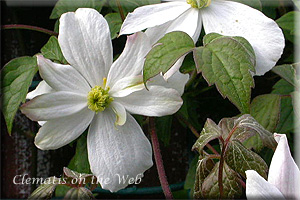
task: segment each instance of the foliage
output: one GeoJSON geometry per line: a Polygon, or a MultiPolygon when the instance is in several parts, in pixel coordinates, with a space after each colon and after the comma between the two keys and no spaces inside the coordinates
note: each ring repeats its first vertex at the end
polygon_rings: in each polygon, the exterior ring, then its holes
{"type": "Polygon", "coordinates": [[[258,135],[264,146],[275,149],[276,143],[272,136],[272,134],[261,126],[252,116],[247,114],[237,118],[223,118],[218,125],[209,119],[206,122],[198,139],[194,145],[192,150],[196,150],[200,153],[198,164],[197,164],[194,194],[194,198],[240,198],[242,194],[242,187],[240,183],[245,176],[245,171],[250,169],[255,170],[262,176],[266,178],[268,167],[264,160],[260,156],[243,145],[244,141],[256,135],[258,135]],[[204,149],[209,143],[217,138],[220,144],[221,153],[209,154],[204,149]]]}

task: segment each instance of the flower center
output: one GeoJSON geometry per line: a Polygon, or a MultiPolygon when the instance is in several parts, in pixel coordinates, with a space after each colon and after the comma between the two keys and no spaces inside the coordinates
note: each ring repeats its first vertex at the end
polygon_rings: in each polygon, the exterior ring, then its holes
{"type": "Polygon", "coordinates": [[[199,9],[204,7],[208,7],[211,3],[211,0],[187,0],[185,1],[193,7],[193,8],[197,8],[199,9]]]}
{"type": "Polygon", "coordinates": [[[91,110],[96,112],[96,113],[104,111],[107,106],[114,100],[108,93],[110,88],[109,87],[105,88],[106,82],[106,78],[104,78],[104,84],[103,88],[100,86],[96,86],[93,88],[91,90],[88,94],[87,98],[88,108],[91,110]]]}

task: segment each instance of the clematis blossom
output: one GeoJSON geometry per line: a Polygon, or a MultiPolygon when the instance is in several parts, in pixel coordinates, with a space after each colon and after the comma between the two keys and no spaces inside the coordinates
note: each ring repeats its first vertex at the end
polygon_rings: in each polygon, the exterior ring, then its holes
{"type": "MultiPolygon", "coordinates": [[[[196,43],[198,39],[203,25],[206,35],[213,32],[228,36],[241,36],[248,40],[254,49],[256,57],[256,75],[262,75],[274,67],[281,56],[285,45],[283,33],[274,20],[267,17],[261,12],[246,5],[228,0],[163,0],[165,3],[143,6],[135,9],[133,13],[129,13],[121,28],[120,35],[134,33],[146,29],[146,33],[150,39],[152,45],[167,33],[174,31],[181,31],[186,32],[196,43]]],[[[182,63],[183,57],[164,75],[168,78],[179,69],[182,63]]]]}
{"type": "Polygon", "coordinates": [[[247,199],[300,199],[300,173],[299,169],[291,155],[286,135],[284,134],[276,134],[275,132],[274,136],[278,144],[270,165],[268,177],[268,182],[262,177],[254,170],[247,170],[246,173],[247,178],[246,183],[246,191],[247,199]]]}
{"type": "Polygon", "coordinates": [[[148,169],[153,165],[152,158],[152,151],[150,143],[144,134],[141,128],[131,114],[137,114],[149,116],[161,116],[173,114],[182,106],[181,94],[177,91],[183,91],[183,86],[178,84],[162,86],[158,84],[160,80],[149,82],[149,92],[145,89],[141,74],[145,56],[151,48],[150,42],[145,34],[141,32],[128,37],[124,50],[117,60],[113,63],[113,54],[109,28],[105,18],[95,10],[87,8],[81,8],[74,12],[65,13],[61,15],[58,40],[63,54],[70,65],[63,65],[55,63],[38,54],[37,59],[39,72],[43,80],[35,91],[28,94],[30,101],[22,105],[21,111],[32,120],[41,122],[42,126],[35,137],[35,145],[42,150],[48,150],[60,148],[76,139],[88,128],[87,143],[89,161],[92,173],[97,176],[103,189],[107,189],[114,192],[126,187],[129,183],[121,178],[123,177],[136,180],[142,178],[144,171],[148,169]]]}

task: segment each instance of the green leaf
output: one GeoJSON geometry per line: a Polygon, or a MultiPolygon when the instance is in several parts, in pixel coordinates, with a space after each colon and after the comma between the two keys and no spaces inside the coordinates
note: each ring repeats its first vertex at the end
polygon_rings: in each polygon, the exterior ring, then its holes
{"type": "Polygon", "coordinates": [[[222,119],[219,123],[219,125],[222,131],[222,136],[225,141],[231,132],[232,135],[229,141],[233,141],[231,140],[236,139],[242,142],[243,142],[257,134],[260,138],[262,142],[263,146],[269,147],[270,148],[275,149],[275,148],[277,144],[273,137],[272,133],[271,133],[259,124],[251,115],[247,114],[245,114],[238,118],[226,118],[222,119]]]}
{"type": "Polygon", "coordinates": [[[296,69],[300,67],[300,63],[297,63],[293,64],[288,64],[276,66],[272,69],[273,72],[277,74],[282,78],[284,79],[291,84],[295,86],[296,76],[296,69]]]}
{"type": "Polygon", "coordinates": [[[77,188],[73,188],[68,191],[65,196],[64,199],[95,199],[91,191],[84,187],[81,187],[77,188]]]}
{"type": "Polygon", "coordinates": [[[273,90],[272,93],[274,94],[278,94],[283,95],[281,99],[280,120],[276,129],[276,132],[282,133],[286,133],[290,132],[294,130],[294,112],[291,95],[295,88],[288,82],[282,79],[281,79],[273,86],[273,90]]]}
{"type": "Polygon", "coordinates": [[[252,1],[246,0],[233,0],[233,1],[241,3],[249,6],[258,10],[262,11],[262,4],[260,0],[250,0],[252,1]]]}
{"type": "Polygon", "coordinates": [[[31,83],[34,76],[38,70],[36,57],[20,57],[15,59],[14,59],[9,62],[5,65],[1,71],[1,78],[2,82],[1,86],[2,106],[1,104],[3,114],[7,125],[8,133],[11,134],[13,123],[14,118],[16,113],[19,108],[21,102],[25,102],[26,96],[31,83]]]}
{"type": "Polygon", "coordinates": [[[199,159],[199,160],[197,164],[195,180],[194,189],[194,198],[197,199],[203,198],[202,190],[202,186],[203,182],[213,169],[215,165],[215,164],[212,159],[207,158],[203,158],[200,154],[199,159]]]}
{"type": "MultiPolygon", "coordinates": [[[[281,99],[280,95],[272,94],[267,94],[265,95],[257,96],[252,102],[251,104],[250,113],[257,121],[259,123],[266,129],[272,133],[273,132],[274,132],[279,122],[280,114],[280,105],[281,99]]],[[[263,147],[263,145],[259,135],[255,135],[243,143],[243,144],[249,148],[253,148],[257,151],[260,151],[263,147]]]]}
{"type": "Polygon", "coordinates": [[[202,73],[209,85],[215,84],[221,95],[228,98],[242,113],[249,113],[250,109],[251,88],[254,87],[254,81],[250,71],[254,71],[255,59],[253,50],[248,42],[244,39],[240,37],[228,37],[217,35],[213,33],[213,35],[209,34],[204,37],[204,47],[199,47],[194,50],[194,58],[198,72],[202,72],[202,73]]]}
{"type": "Polygon", "coordinates": [[[296,32],[295,28],[296,28],[295,24],[295,20],[297,16],[300,12],[294,11],[290,11],[292,12],[289,12],[282,16],[278,19],[276,21],[277,23],[282,29],[287,30],[288,30],[290,34],[294,35],[296,32]]]}
{"type": "Polygon", "coordinates": [[[91,174],[90,167],[88,159],[87,144],[87,139],[85,135],[83,133],[77,141],[76,148],[76,152],[74,156],[70,162],[68,166],[68,168],[78,172],[83,173],[91,174]]]}
{"type": "Polygon", "coordinates": [[[144,83],[146,84],[146,81],[155,76],[161,72],[164,73],[168,71],[176,62],[179,58],[188,53],[195,47],[194,43],[191,37],[187,34],[183,32],[176,31],[167,34],[157,42],[148,54],[145,61],[143,72],[144,83]]]}
{"type": "Polygon", "coordinates": [[[163,117],[159,117],[155,118],[155,122],[157,133],[157,137],[158,135],[159,140],[163,142],[164,146],[168,146],[171,138],[171,130],[172,126],[173,116],[165,116],[163,117]]]}
{"type": "Polygon", "coordinates": [[[64,197],[68,191],[69,191],[71,187],[70,187],[66,185],[57,185],[55,192],[55,197],[64,197]]]}
{"type": "MultiPolygon", "coordinates": [[[[223,185],[223,194],[222,198],[228,199],[239,198],[242,194],[242,187],[239,180],[239,175],[233,170],[224,162],[223,171],[223,175],[222,179],[223,185]]],[[[219,165],[219,161],[214,167],[210,173],[205,179],[203,182],[202,187],[202,193],[204,198],[210,198],[216,199],[220,198],[219,187],[218,183],[219,165]]]]}
{"type": "Polygon", "coordinates": [[[230,167],[235,171],[242,175],[245,179],[246,177],[245,171],[248,170],[254,170],[258,172],[262,177],[267,178],[267,175],[268,167],[264,160],[258,155],[252,151],[249,150],[240,143],[241,142],[237,140],[233,140],[228,144],[228,148],[225,155],[225,160],[229,167],[230,167]]]}
{"type": "MultiPolygon", "coordinates": [[[[133,11],[135,8],[140,7],[146,5],[162,3],[161,2],[160,0],[119,0],[121,6],[124,13],[125,14],[126,14],[133,11]]],[[[118,5],[116,0],[109,0],[109,4],[112,8],[114,10],[118,12],[119,12],[118,5]]]]}
{"type": "Polygon", "coordinates": [[[51,16],[50,14],[50,19],[56,19],[60,17],[63,13],[69,12],[73,12],[77,10],[79,8],[93,8],[98,11],[100,12],[104,3],[105,3],[105,0],[59,0],[56,4],[52,11],[51,16]]]}
{"type": "Polygon", "coordinates": [[[185,180],[184,189],[190,189],[194,188],[196,172],[197,164],[198,160],[198,156],[195,156],[193,160],[190,163],[188,172],[185,180]]]}
{"type": "Polygon", "coordinates": [[[115,39],[118,35],[119,30],[120,31],[122,23],[122,20],[119,13],[110,13],[106,15],[105,18],[107,21],[110,29],[111,35],[111,39],[115,39]]]}
{"type": "Polygon", "coordinates": [[[183,63],[181,67],[180,68],[180,72],[185,74],[188,73],[193,72],[196,68],[195,63],[193,59],[193,55],[192,54],[188,54],[185,58],[183,63]]]}
{"type": "Polygon", "coordinates": [[[200,136],[195,143],[192,148],[192,150],[196,150],[195,149],[200,153],[206,144],[215,139],[219,138],[221,135],[221,130],[215,123],[215,122],[208,118],[200,134],[200,136]]]}
{"type": "Polygon", "coordinates": [[[45,180],[44,184],[42,184],[35,190],[33,192],[28,198],[29,199],[51,199],[52,196],[55,189],[57,185],[61,183],[61,179],[54,177],[50,177],[45,180]]]}
{"type": "Polygon", "coordinates": [[[51,60],[58,62],[62,64],[67,64],[67,62],[64,57],[62,53],[61,49],[59,45],[57,37],[51,36],[47,43],[42,47],[41,52],[44,57],[51,60]]]}
{"type": "Polygon", "coordinates": [[[250,114],[256,119],[256,121],[260,124],[266,129],[271,132],[274,132],[278,123],[279,119],[280,111],[280,95],[274,94],[268,94],[264,95],[261,95],[254,98],[251,104],[250,114]]]}

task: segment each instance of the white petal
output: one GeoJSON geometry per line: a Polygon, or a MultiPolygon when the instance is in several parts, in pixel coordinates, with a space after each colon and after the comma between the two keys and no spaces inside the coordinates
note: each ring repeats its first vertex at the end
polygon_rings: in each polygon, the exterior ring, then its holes
{"type": "Polygon", "coordinates": [[[287,199],[291,199],[295,198],[300,199],[300,173],[299,169],[291,155],[286,135],[284,134],[276,134],[275,132],[274,136],[278,143],[278,145],[274,154],[270,165],[268,178],[268,182],[276,186],[287,199]]]}
{"type": "Polygon", "coordinates": [[[143,115],[148,116],[162,116],[169,115],[173,114],[178,111],[182,104],[183,103],[179,93],[175,89],[167,88],[160,86],[149,86],[149,91],[145,89],[140,91],[135,92],[125,97],[119,98],[115,98],[115,100],[123,105],[130,113],[143,115]]]}
{"type": "Polygon", "coordinates": [[[87,100],[86,96],[81,95],[65,91],[59,91],[61,92],[56,92],[44,94],[36,97],[30,101],[22,105],[21,109],[22,113],[26,115],[29,118],[34,121],[46,121],[57,118],[68,116],[78,112],[87,106],[87,100]]]}
{"type": "Polygon", "coordinates": [[[164,79],[167,80],[171,77],[177,72],[178,72],[183,62],[186,55],[183,56],[177,60],[175,64],[163,75],[164,79]]]}
{"type": "Polygon", "coordinates": [[[39,148],[43,150],[57,149],[71,142],[80,136],[85,130],[93,119],[94,113],[87,108],[70,116],[52,120],[46,122],[39,130],[35,138],[35,145],[39,148]]]}
{"type": "Polygon", "coordinates": [[[165,3],[152,5],[149,5],[136,8],[133,13],[129,13],[126,18],[121,28],[120,35],[125,34],[129,34],[144,30],[145,29],[151,27],[157,26],[163,24],[176,18],[190,8],[191,8],[190,5],[185,2],[169,2],[165,3]]]}
{"type": "Polygon", "coordinates": [[[48,121],[38,121],[38,123],[41,127],[42,126],[48,121]]]}
{"type": "Polygon", "coordinates": [[[107,189],[113,192],[115,192],[126,187],[130,178],[137,180],[143,176],[143,173],[153,165],[152,158],[152,152],[151,145],[138,124],[132,116],[128,114],[126,123],[122,126],[115,127],[115,113],[108,109],[103,112],[98,113],[92,122],[89,130],[87,143],[89,160],[92,173],[97,176],[103,189],[107,189]],[[123,177],[127,180],[123,182],[122,177],[123,177]]]}
{"type": "Polygon", "coordinates": [[[75,12],[69,12],[62,15],[60,19],[60,23],[58,40],[62,50],[62,52],[67,61],[83,75],[88,81],[93,88],[96,85],[101,85],[103,78],[107,76],[110,67],[112,63],[112,47],[110,33],[108,25],[103,16],[93,9],[85,8],[80,8],[75,12]]]}
{"type": "Polygon", "coordinates": [[[114,85],[109,92],[112,97],[123,97],[128,95],[136,91],[137,91],[141,90],[145,88],[142,75],[138,75],[140,76],[132,76],[123,78],[117,81],[114,85]]]}
{"type": "Polygon", "coordinates": [[[124,106],[117,102],[113,101],[111,104],[112,110],[115,112],[116,116],[115,124],[120,126],[124,125],[124,124],[126,121],[126,116],[127,114],[125,109],[124,106]]]}
{"type": "Polygon", "coordinates": [[[269,183],[255,171],[253,170],[247,170],[246,173],[247,178],[246,181],[246,193],[247,199],[251,200],[264,199],[268,200],[273,199],[273,200],[284,199],[283,195],[281,193],[275,186],[269,183]]]}
{"type": "Polygon", "coordinates": [[[30,100],[37,96],[48,93],[54,92],[56,90],[52,89],[44,80],[42,81],[37,85],[36,89],[32,91],[27,94],[26,99],[29,99],[30,100]]]}
{"type": "Polygon", "coordinates": [[[154,44],[167,33],[175,31],[182,31],[187,33],[194,41],[196,43],[199,37],[201,31],[202,23],[200,14],[199,9],[196,9],[191,7],[175,19],[166,23],[162,24],[162,25],[151,28],[148,28],[145,32],[150,39],[152,45],[154,44]]]}
{"type": "Polygon", "coordinates": [[[178,91],[181,96],[184,92],[185,85],[189,79],[189,74],[183,74],[178,71],[166,81],[161,75],[157,75],[156,77],[152,78],[150,82],[148,82],[148,85],[159,85],[163,86],[167,88],[172,88],[178,91]]]}
{"type": "Polygon", "coordinates": [[[39,72],[41,76],[46,82],[50,87],[57,91],[70,91],[75,93],[79,93],[86,94],[90,91],[90,87],[88,83],[80,73],[70,65],[63,65],[55,63],[47,59],[40,55],[38,55],[37,58],[39,68],[39,72]]]}
{"type": "Polygon", "coordinates": [[[107,80],[107,85],[111,87],[119,80],[128,76],[133,76],[140,75],[142,71],[145,58],[147,54],[151,49],[151,46],[147,37],[145,33],[140,32],[128,37],[124,50],[120,56],[113,64],[109,72],[109,74],[107,80]]]}
{"type": "Polygon", "coordinates": [[[265,16],[262,12],[240,3],[229,1],[224,1],[214,0],[209,7],[201,9],[202,19],[203,17],[203,23],[206,34],[213,32],[229,36],[241,36],[248,40],[253,47],[256,55],[256,75],[262,75],[274,67],[281,56],[285,43],[283,33],[276,23],[275,21],[265,16]]]}

